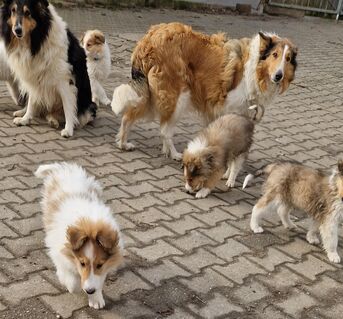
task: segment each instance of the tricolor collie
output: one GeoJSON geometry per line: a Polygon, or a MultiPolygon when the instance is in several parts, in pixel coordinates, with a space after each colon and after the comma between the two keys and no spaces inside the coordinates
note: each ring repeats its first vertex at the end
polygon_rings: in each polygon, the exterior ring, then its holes
{"type": "Polygon", "coordinates": [[[110,105],[111,101],[109,100],[103,87],[102,86],[109,76],[111,71],[111,58],[109,46],[105,38],[105,36],[102,31],[96,30],[88,30],[84,35],[81,41],[81,43],[86,53],[87,59],[87,67],[91,85],[93,100],[97,105],[101,104],[106,105],[110,105]]]}
{"type": "MultiPolygon", "coordinates": [[[[264,229],[259,225],[262,217],[271,212],[276,210],[283,224],[287,228],[293,228],[294,226],[289,216],[290,211],[294,209],[298,209],[307,213],[311,219],[311,225],[306,237],[309,243],[320,243],[317,234],[320,233],[324,248],[330,261],[336,263],[340,263],[340,258],[337,252],[338,238],[338,229],[343,213],[343,161],[339,161],[337,167],[330,176],[327,175],[320,170],[309,168],[298,164],[284,163],[276,163],[268,165],[264,170],[258,172],[256,175],[267,174],[267,179],[264,184],[263,196],[259,200],[253,209],[250,226],[255,233],[261,233],[264,229]]],[[[246,179],[249,180],[252,178],[249,174],[246,179]]],[[[246,186],[247,180],[243,185],[246,186]]]]}
{"type": "Polygon", "coordinates": [[[295,74],[297,50],[291,42],[274,34],[265,33],[261,32],[250,39],[246,38],[238,40],[228,39],[222,34],[216,34],[209,36],[193,31],[191,27],[177,23],[154,25],[137,45],[132,56],[132,81],[128,84],[121,85],[115,89],[112,102],[112,109],[117,114],[124,112],[121,127],[117,139],[120,148],[130,150],[135,146],[127,142],[128,132],[135,121],[139,119],[153,119],[157,118],[160,122],[164,153],[175,159],[181,158],[181,154],[176,151],[172,140],[175,124],[187,109],[193,110],[200,114],[209,122],[221,115],[233,112],[250,116],[249,108],[254,105],[258,106],[251,115],[255,116],[255,110],[263,110],[269,104],[275,96],[286,91],[295,74]]]}
{"type": "Polygon", "coordinates": [[[57,13],[52,5],[46,0],[5,0],[2,9],[1,34],[4,40],[9,64],[15,76],[20,82],[22,90],[29,95],[26,111],[16,112],[14,121],[15,125],[27,125],[34,116],[44,114],[51,126],[58,127],[60,121],[65,121],[65,127],[60,134],[65,137],[73,136],[74,127],[79,124],[83,126],[95,117],[96,105],[92,103],[91,89],[86,64],[86,56],[78,41],[68,29],[65,23],[57,13]]]}
{"type": "Polygon", "coordinates": [[[76,292],[81,288],[88,294],[89,306],[98,309],[104,307],[105,303],[102,293],[102,288],[108,272],[118,267],[122,260],[122,244],[118,226],[110,210],[101,200],[102,189],[92,176],[88,176],[83,169],[75,164],[61,163],[40,166],[34,174],[38,177],[44,179],[43,198],[42,202],[43,218],[46,234],[45,242],[48,249],[48,253],[55,265],[59,280],[71,293],[76,292]]]}
{"type": "Polygon", "coordinates": [[[185,185],[186,190],[190,192],[196,192],[196,198],[203,198],[207,196],[216,185],[223,175],[227,180],[226,186],[230,187],[234,187],[236,178],[244,163],[248,155],[248,152],[252,143],[254,128],[254,124],[251,120],[239,115],[233,114],[229,114],[221,117],[214,121],[193,140],[188,145],[184,152],[183,157],[184,175],[186,184],[185,185]]]}

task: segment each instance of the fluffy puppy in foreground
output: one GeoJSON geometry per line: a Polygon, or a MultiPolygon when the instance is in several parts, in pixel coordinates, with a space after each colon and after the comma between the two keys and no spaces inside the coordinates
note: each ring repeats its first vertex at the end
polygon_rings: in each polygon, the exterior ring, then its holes
{"type": "Polygon", "coordinates": [[[207,196],[216,185],[225,172],[224,178],[228,178],[226,185],[229,187],[234,187],[236,178],[246,159],[253,139],[254,123],[246,117],[234,114],[229,114],[221,117],[214,121],[193,140],[189,144],[183,155],[184,176],[186,182],[185,187],[188,192],[196,192],[196,198],[203,198],[207,196]]]}
{"type": "Polygon", "coordinates": [[[104,308],[105,302],[102,293],[102,288],[108,272],[117,268],[122,261],[122,254],[123,246],[118,226],[109,207],[105,206],[101,199],[102,188],[93,176],[88,176],[83,168],[75,164],[61,163],[40,166],[34,174],[39,178],[44,179],[43,198],[42,202],[43,218],[46,234],[45,240],[49,255],[54,262],[59,280],[71,293],[76,292],[81,288],[88,294],[89,306],[97,309],[104,308]]]}
{"type": "MultiPolygon", "coordinates": [[[[250,226],[255,233],[260,233],[264,231],[260,224],[261,219],[268,213],[276,210],[283,224],[287,228],[291,228],[295,227],[289,216],[291,210],[298,209],[307,213],[311,219],[311,224],[306,237],[308,242],[312,244],[318,244],[319,240],[316,234],[320,233],[324,248],[330,261],[336,263],[340,263],[340,258],[337,252],[338,238],[338,228],[343,212],[343,161],[339,161],[336,168],[332,173],[330,177],[320,170],[309,168],[298,164],[284,163],[276,163],[268,165],[264,170],[256,173],[255,177],[264,173],[268,176],[263,187],[263,195],[253,208],[250,226]]],[[[247,182],[252,179],[253,175],[248,175],[244,183],[243,187],[247,186],[247,182]]]]}
{"type": "Polygon", "coordinates": [[[87,59],[87,66],[92,92],[93,100],[97,105],[101,104],[108,105],[112,102],[108,98],[104,89],[102,85],[108,78],[110,74],[111,70],[111,59],[110,50],[104,34],[98,30],[88,30],[84,35],[81,41],[83,47],[86,53],[87,59]]]}

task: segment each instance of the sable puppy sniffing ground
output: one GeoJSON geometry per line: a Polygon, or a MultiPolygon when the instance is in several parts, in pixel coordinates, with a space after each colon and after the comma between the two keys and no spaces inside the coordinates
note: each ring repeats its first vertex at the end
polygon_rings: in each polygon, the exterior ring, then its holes
{"type": "Polygon", "coordinates": [[[105,303],[102,293],[102,288],[108,272],[116,269],[122,263],[123,245],[118,226],[109,207],[105,206],[101,198],[102,189],[99,183],[95,181],[94,177],[88,175],[83,168],[75,164],[60,163],[40,166],[35,173],[36,177],[44,179],[42,207],[44,225],[46,234],[45,241],[50,256],[56,268],[59,281],[72,293],[77,292],[81,288],[87,293],[90,307],[98,309],[104,307],[105,303]]]}
{"type": "Polygon", "coordinates": [[[104,82],[105,82],[110,74],[111,70],[111,60],[110,49],[105,37],[104,33],[99,30],[88,30],[84,35],[81,41],[83,47],[86,53],[87,59],[87,67],[91,85],[93,102],[97,104],[110,105],[111,101],[109,100],[103,87],[104,82]]]}
{"type": "Polygon", "coordinates": [[[173,136],[176,124],[181,117],[188,111],[192,111],[202,116],[208,123],[222,115],[230,113],[235,113],[259,118],[263,115],[256,113],[269,105],[275,97],[287,90],[295,75],[297,50],[290,40],[271,33],[260,32],[251,38],[231,39],[221,33],[209,35],[193,31],[191,27],[180,23],[170,23],[152,26],[148,32],[138,43],[132,55],[132,80],[127,84],[121,85],[114,90],[112,108],[115,114],[123,113],[121,127],[117,136],[117,143],[120,148],[126,150],[132,150],[135,146],[127,141],[129,132],[133,124],[138,120],[143,119],[151,121],[156,119],[160,120],[160,127],[163,146],[162,150],[165,155],[177,160],[181,159],[182,155],[176,150],[173,141],[173,136]],[[253,104],[259,106],[253,110],[249,109],[253,104]]]}
{"type": "Polygon", "coordinates": [[[214,121],[193,140],[188,145],[184,152],[183,157],[184,175],[186,184],[185,185],[186,190],[192,192],[196,192],[196,198],[203,198],[207,196],[216,185],[225,172],[224,177],[228,179],[226,185],[229,187],[234,187],[236,178],[246,159],[253,140],[254,124],[250,119],[236,114],[229,114],[221,117],[214,121]]]}
{"type": "MultiPolygon", "coordinates": [[[[336,263],[340,263],[340,257],[337,252],[338,238],[338,228],[343,215],[343,161],[340,160],[330,176],[325,174],[323,171],[310,168],[299,164],[285,163],[276,163],[268,165],[265,169],[256,173],[255,177],[266,173],[267,178],[263,186],[263,195],[253,208],[250,225],[251,229],[256,233],[260,233],[264,231],[260,224],[261,219],[269,213],[276,211],[279,215],[282,222],[286,229],[295,227],[289,216],[290,212],[294,209],[298,209],[307,213],[311,219],[311,224],[306,237],[308,242],[312,244],[316,244],[320,242],[316,234],[320,233],[324,248],[330,261],[336,263]]],[[[248,181],[252,179],[254,176],[248,175],[243,185],[246,186],[248,181]]]]}

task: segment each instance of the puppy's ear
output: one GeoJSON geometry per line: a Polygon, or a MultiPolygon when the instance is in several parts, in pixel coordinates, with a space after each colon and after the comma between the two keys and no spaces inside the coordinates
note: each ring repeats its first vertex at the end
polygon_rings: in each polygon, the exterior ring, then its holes
{"type": "Polygon", "coordinates": [[[80,40],[79,40],[82,46],[84,44],[83,41],[84,41],[85,33],[82,33],[80,37],[80,40]]]}
{"type": "Polygon", "coordinates": [[[194,164],[192,163],[188,165],[187,168],[190,174],[193,174],[195,172],[196,168],[194,164]]]}
{"type": "Polygon", "coordinates": [[[297,47],[293,47],[292,50],[291,64],[294,66],[295,69],[297,66],[297,59],[298,49],[297,47]]]}
{"type": "Polygon", "coordinates": [[[343,160],[339,160],[337,165],[338,169],[338,173],[343,176],[343,160]]]}
{"type": "Polygon", "coordinates": [[[214,163],[215,159],[214,154],[210,153],[209,153],[205,155],[205,161],[206,165],[209,165],[207,166],[212,167],[214,163]]]}
{"type": "Polygon", "coordinates": [[[272,38],[267,34],[261,31],[260,30],[259,34],[261,41],[265,46],[269,46],[272,41],[272,38]]]}
{"type": "Polygon", "coordinates": [[[104,44],[105,42],[105,37],[103,33],[99,32],[100,33],[96,33],[95,36],[96,43],[104,44]]]}
{"type": "Polygon", "coordinates": [[[102,229],[97,233],[96,240],[97,244],[104,249],[107,253],[112,254],[113,254],[117,251],[117,247],[119,242],[119,237],[118,232],[108,227],[102,229]]]}
{"type": "Polygon", "coordinates": [[[67,230],[67,239],[70,245],[70,246],[73,251],[77,251],[81,249],[88,239],[87,235],[79,228],[75,226],[69,226],[67,230]]]}

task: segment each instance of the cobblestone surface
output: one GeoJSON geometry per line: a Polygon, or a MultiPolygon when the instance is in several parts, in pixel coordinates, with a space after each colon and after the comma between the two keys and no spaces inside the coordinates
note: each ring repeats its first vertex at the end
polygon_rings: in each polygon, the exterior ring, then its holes
{"type": "MultiPolygon", "coordinates": [[[[16,109],[7,93],[5,86],[1,84],[0,91],[0,318],[176,318],[258,318],[262,319],[301,318],[342,318],[342,266],[330,264],[321,249],[306,243],[305,232],[308,222],[304,215],[296,213],[298,229],[294,231],[285,231],[275,216],[265,221],[266,234],[253,235],[248,228],[251,208],[260,193],[259,183],[243,191],[238,188],[228,192],[223,183],[207,199],[197,200],[183,191],[182,173],[179,164],[161,156],[158,125],[141,123],[133,129],[131,137],[138,149],[130,153],[120,152],[113,142],[120,122],[109,109],[101,108],[95,122],[83,130],[77,131],[72,139],[64,140],[57,131],[37,122],[28,127],[15,127],[12,123],[12,112],[16,109]],[[58,283],[52,263],[46,256],[39,203],[40,185],[31,173],[38,165],[57,160],[76,161],[97,177],[105,189],[105,199],[115,212],[126,243],[126,265],[116,274],[110,275],[105,285],[106,309],[101,311],[89,310],[85,295],[69,295],[58,283]]],[[[127,80],[130,73],[130,53],[135,43],[150,25],[164,21],[180,21],[193,25],[195,29],[206,32],[226,31],[233,37],[250,36],[259,30],[275,31],[294,40],[299,45],[299,67],[296,79],[290,90],[269,108],[255,135],[255,142],[247,165],[256,169],[276,159],[295,159],[313,167],[329,169],[342,154],[343,44],[342,25],[323,20],[309,20],[301,21],[285,18],[221,16],[164,10],[148,11],[132,11],[80,10],[59,10],[77,36],[90,27],[105,30],[111,47],[113,67],[111,77],[106,86],[109,95],[115,86],[127,80]]],[[[199,124],[185,119],[178,127],[176,136],[177,148],[181,151],[186,143],[200,128],[199,124]]],[[[239,177],[240,183],[244,177],[244,171],[239,177]]],[[[342,256],[342,240],[339,249],[342,256]]]]}

